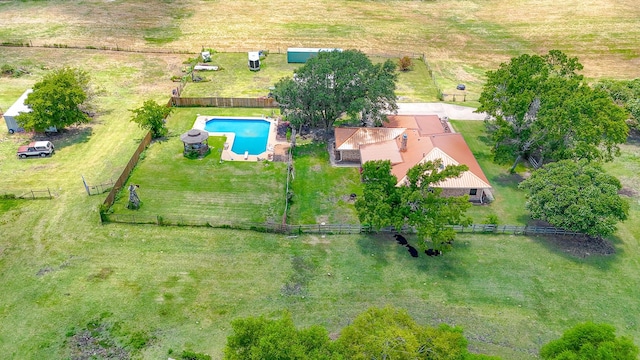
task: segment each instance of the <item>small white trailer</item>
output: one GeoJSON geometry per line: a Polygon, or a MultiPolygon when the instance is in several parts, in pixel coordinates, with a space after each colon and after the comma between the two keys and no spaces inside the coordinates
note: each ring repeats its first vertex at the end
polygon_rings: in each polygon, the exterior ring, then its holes
{"type": "Polygon", "coordinates": [[[28,88],[18,99],[3,115],[8,129],[8,132],[12,134],[16,132],[21,132],[25,130],[18,126],[17,122],[15,118],[21,113],[32,111],[28,106],[24,104],[27,97],[33,90],[28,88]]]}
{"type": "MultiPolygon", "coordinates": [[[[25,102],[29,94],[34,91],[31,89],[27,89],[11,106],[3,115],[9,133],[12,134],[16,132],[23,132],[24,128],[20,127],[17,122],[16,118],[19,114],[24,113],[30,112],[33,110],[27,106],[25,102]]],[[[57,128],[53,126],[48,129],[44,132],[57,132],[57,128]]]]}

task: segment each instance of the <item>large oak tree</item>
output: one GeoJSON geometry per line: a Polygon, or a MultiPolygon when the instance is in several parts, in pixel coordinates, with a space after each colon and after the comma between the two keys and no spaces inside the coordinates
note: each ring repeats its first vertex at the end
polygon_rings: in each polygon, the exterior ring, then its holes
{"type": "Polygon", "coordinates": [[[571,160],[565,160],[548,164],[533,172],[531,176],[520,184],[520,187],[528,192],[526,206],[533,218],[546,221],[554,226],[595,236],[606,236],[611,234],[615,231],[617,222],[627,219],[630,204],[617,193],[622,188],[619,180],[612,176],[605,173],[598,164],[584,160],[576,162],[571,160]]]}
{"type": "Polygon", "coordinates": [[[442,190],[436,186],[441,181],[450,178],[455,178],[468,169],[467,165],[456,165],[442,166],[441,161],[429,161],[415,166],[408,171],[406,184],[399,186],[394,186],[399,182],[391,172],[391,165],[389,161],[368,161],[363,166],[363,196],[358,199],[355,204],[361,223],[368,224],[377,229],[389,226],[393,226],[397,229],[407,226],[413,227],[423,241],[418,245],[426,250],[428,240],[432,243],[430,247],[440,250],[448,250],[450,241],[455,238],[455,230],[445,225],[466,225],[470,223],[470,219],[465,215],[466,210],[471,206],[468,200],[468,196],[452,197],[441,196],[442,190]]]}
{"type": "Polygon", "coordinates": [[[25,102],[33,111],[20,114],[16,119],[23,128],[41,131],[54,127],[61,129],[74,124],[86,123],[90,121],[89,112],[90,107],[87,101],[91,99],[94,93],[89,85],[90,78],[87,72],[79,69],[71,68],[63,68],[47,74],[42,80],[33,86],[33,92],[29,94],[25,102]]]}
{"type": "Polygon", "coordinates": [[[595,88],[601,89],[609,94],[616,104],[624,108],[629,114],[629,119],[626,121],[630,128],[640,131],[640,77],[632,80],[602,80],[595,84],[595,88]]]}
{"type": "Polygon", "coordinates": [[[324,51],[309,59],[306,64],[296,70],[293,77],[281,79],[275,86],[273,94],[280,105],[282,112],[293,126],[307,126],[324,130],[328,135],[335,121],[345,114],[359,118],[364,123],[371,125],[380,125],[386,118],[386,114],[397,110],[395,91],[395,84],[397,80],[396,65],[390,60],[380,64],[373,64],[365,54],[357,50],[347,50],[345,51],[324,51]]]}
{"type": "Polygon", "coordinates": [[[493,145],[494,160],[499,163],[512,163],[512,172],[521,160],[526,160],[537,166],[545,162],[567,159],[610,160],[619,153],[618,144],[624,143],[628,134],[628,128],[625,123],[627,116],[624,110],[614,104],[604,90],[591,88],[577,72],[583,68],[576,58],[570,58],[560,51],[552,50],[546,55],[522,55],[500,65],[499,69],[487,72],[487,81],[481,94],[479,111],[487,113],[490,117],[487,121],[487,126],[493,145]]]}

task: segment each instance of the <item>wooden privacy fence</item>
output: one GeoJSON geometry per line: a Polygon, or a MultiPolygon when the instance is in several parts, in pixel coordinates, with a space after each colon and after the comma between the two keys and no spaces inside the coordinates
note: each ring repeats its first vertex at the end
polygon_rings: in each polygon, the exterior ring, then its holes
{"type": "Polygon", "coordinates": [[[140,157],[140,155],[147,147],[150,143],[152,138],[151,132],[148,132],[142,140],[138,147],[134,153],[126,166],[120,176],[113,185],[103,204],[106,208],[110,208],[113,204],[115,200],[116,195],[118,192],[126,182],[131,172],[136,165],[140,157]]]}
{"type": "Polygon", "coordinates": [[[272,98],[235,98],[213,97],[183,97],[173,96],[171,99],[172,106],[179,107],[228,107],[233,108],[233,107],[256,108],[278,108],[278,103],[272,98]]]}
{"type": "Polygon", "coordinates": [[[0,191],[0,199],[28,199],[32,200],[39,199],[52,199],[53,195],[48,187],[47,189],[40,190],[20,190],[4,191],[0,191]]]}

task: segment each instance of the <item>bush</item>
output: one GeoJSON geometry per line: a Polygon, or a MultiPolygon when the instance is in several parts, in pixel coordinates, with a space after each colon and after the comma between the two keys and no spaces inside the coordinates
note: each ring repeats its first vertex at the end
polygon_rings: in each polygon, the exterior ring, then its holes
{"type": "Polygon", "coordinates": [[[190,351],[184,350],[181,355],[180,358],[183,360],[210,360],[212,359],[210,355],[199,353],[193,352],[195,351],[190,351]]]}
{"type": "Polygon", "coordinates": [[[0,71],[2,75],[11,76],[15,73],[16,69],[15,66],[8,64],[3,64],[1,68],[0,66],[0,71]]]}
{"type": "Polygon", "coordinates": [[[483,224],[496,225],[498,224],[499,220],[497,215],[495,214],[490,214],[483,220],[483,224]]]}
{"type": "Polygon", "coordinates": [[[409,56],[405,56],[401,58],[400,57],[398,64],[398,66],[399,70],[405,72],[413,69],[413,61],[409,56]]]}

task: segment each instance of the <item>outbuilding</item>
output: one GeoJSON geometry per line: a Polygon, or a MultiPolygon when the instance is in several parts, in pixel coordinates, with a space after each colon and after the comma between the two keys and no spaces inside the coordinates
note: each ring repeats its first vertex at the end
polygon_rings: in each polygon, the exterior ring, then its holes
{"type": "Polygon", "coordinates": [[[33,90],[28,88],[18,99],[15,103],[11,105],[7,111],[3,114],[8,130],[8,132],[12,134],[16,132],[21,132],[25,130],[18,125],[16,118],[19,114],[33,111],[25,104],[25,101],[28,96],[33,90]]]}
{"type": "Polygon", "coordinates": [[[287,59],[288,63],[305,63],[310,58],[316,56],[319,52],[324,51],[330,52],[331,51],[342,51],[342,49],[332,48],[287,48],[287,59]]]}
{"type": "Polygon", "coordinates": [[[196,155],[199,157],[206,155],[209,150],[208,141],[209,134],[207,131],[196,129],[192,129],[180,136],[184,144],[184,156],[188,157],[196,155]]]}
{"type": "Polygon", "coordinates": [[[250,70],[253,71],[259,71],[260,69],[260,53],[258,52],[248,52],[248,65],[250,70]]]}

